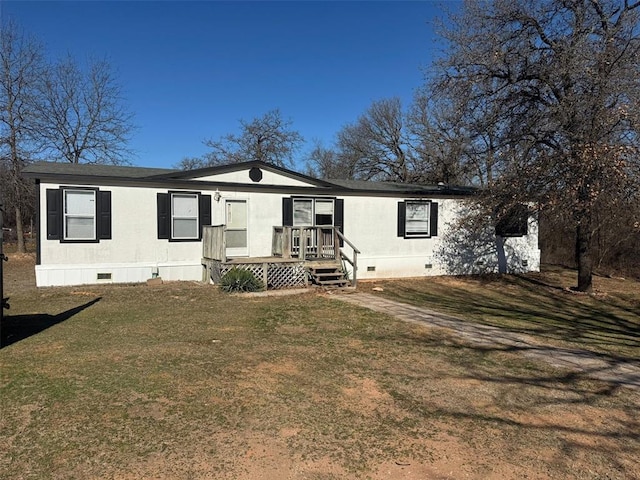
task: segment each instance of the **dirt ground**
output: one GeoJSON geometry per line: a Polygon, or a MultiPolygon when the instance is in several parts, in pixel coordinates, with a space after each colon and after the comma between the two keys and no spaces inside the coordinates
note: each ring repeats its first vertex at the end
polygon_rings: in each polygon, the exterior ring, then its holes
{"type": "Polygon", "coordinates": [[[9,260],[3,264],[4,281],[3,288],[5,296],[22,291],[36,289],[35,282],[35,254],[31,253],[22,254],[8,253],[7,256],[9,260]]]}
{"type": "MultiPolygon", "coordinates": [[[[522,378],[511,383],[506,377],[501,384],[477,375],[464,376],[434,373],[431,379],[438,382],[437,389],[425,385],[422,401],[414,408],[428,408],[440,413],[430,417],[430,427],[416,426],[416,430],[425,434],[372,440],[372,447],[385,440],[393,453],[392,458],[380,451],[380,460],[365,472],[351,470],[339,462],[339,448],[317,450],[333,454],[312,455],[299,453],[313,451],[313,441],[322,442],[302,426],[283,425],[268,432],[247,425],[228,431],[205,431],[194,433],[184,445],[170,445],[121,465],[107,465],[108,459],[94,461],[105,462],[102,476],[99,468],[70,470],[68,478],[110,478],[119,480],[191,478],[196,479],[232,478],[241,480],[262,479],[266,480],[395,479],[417,480],[438,479],[542,479],[562,478],[607,479],[640,479],[640,394],[625,389],[606,393],[603,385],[597,384],[564,390],[556,384],[540,385],[522,378]],[[528,394],[526,407],[519,403],[519,393],[535,387],[535,400],[528,394]],[[531,449],[521,449],[522,441],[530,441],[531,449]],[[219,447],[214,455],[210,450],[211,442],[219,447]],[[524,426],[530,439],[520,438],[524,426]]],[[[398,405],[399,397],[392,397],[379,379],[352,374],[335,394],[341,410],[357,412],[358,417],[370,418],[372,425],[379,418],[401,418],[407,415],[398,405]]],[[[263,361],[244,372],[240,388],[246,401],[257,400],[285,378],[303,378],[303,367],[297,361],[263,361]]],[[[35,288],[33,255],[10,254],[9,264],[5,263],[4,287],[5,297],[35,288]]],[[[144,403],[144,409],[130,409],[128,416],[162,420],[172,409],[170,403],[156,399],[144,403]]],[[[445,357],[433,357],[430,364],[434,372],[449,372],[445,357]]],[[[355,339],[350,346],[355,356],[368,350],[355,339]]],[[[23,406],[25,422],[33,415],[28,404],[23,406]]],[[[442,337],[441,342],[457,347],[456,340],[442,337]]],[[[36,478],[26,472],[9,478],[36,478]]],[[[313,398],[309,401],[322,406],[323,398],[313,398]]],[[[348,437],[332,441],[349,443],[353,440],[348,437]]],[[[212,402],[225,403],[225,398],[211,398],[212,402]]],[[[504,364],[515,361],[505,353],[504,364]]],[[[302,327],[282,326],[292,331],[302,327]]],[[[409,357],[401,359],[406,365],[409,357]]]]}

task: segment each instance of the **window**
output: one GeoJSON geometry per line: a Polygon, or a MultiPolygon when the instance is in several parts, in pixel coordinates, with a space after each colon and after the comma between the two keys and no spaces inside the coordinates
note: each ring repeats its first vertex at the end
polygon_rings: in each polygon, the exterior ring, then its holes
{"type": "MultiPolygon", "coordinates": [[[[317,226],[336,227],[340,232],[344,232],[344,199],[336,198],[313,198],[291,197],[284,197],[282,200],[282,226],[317,226]]],[[[342,247],[343,240],[339,239],[342,247]]]]}
{"type": "Polygon", "coordinates": [[[509,208],[499,219],[496,224],[495,231],[496,235],[504,237],[515,237],[527,235],[528,229],[528,218],[529,214],[527,205],[521,204],[509,208]]]}
{"type": "Polygon", "coordinates": [[[211,225],[211,195],[204,195],[197,192],[186,192],[170,191],[169,193],[157,193],[157,238],[172,241],[199,241],[202,237],[202,225],[211,225]]]}
{"type": "Polygon", "coordinates": [[[438,222],[438,203],[425,200],[409,200],[398,203],[398,236],[406,238],[427,238],[437,236],[438,222]]]}
{"type": "Polygon", "coordinates": [[[172,225],[172,238],[177,239],[197,239],[199,235],[199,230],[198,225],[199,221],[198,210],[198,194],[179,194],[175,193],[171,195],[171,202],[172,213],[171,217],[172,225]]]}
{"type": "Polygon", "coordinates": [[[96,236],[96,192],[93,190],[72,190],[68,189],[64,191],[64,221],[63,223],[65,240],[95,240],[96,236]]]}
{"type": "Polygon", "coordinates": [[[406,202],[405,236],[424,236],[429,235],[430,204],[423,202],[406,202]]]}
{"type": "Polygon", "coordinates": [[[47,213],[46,224],[47,239],[71,243],[85,243],[111,239],[111,191],[102,191],[96,188],[72,187],[62,187],[57,189],[46,189],[46,209],[47,213]]]}
{"type": "Polygon", "coordinates": [[[293,199],[293,226],[313,226],[313,199],[293,199]]]}
{"type": "Polygon", "coordinates": [[[333,225],[334,215],[334,204],[333,200],[315,199],[315,225],[320,226],[329,226],[333,225]]]}
{"type": "Polygon", "coordinates": [[[334,199],[303,199],[293,198],[293,226],[334,226],[334,199]]]}

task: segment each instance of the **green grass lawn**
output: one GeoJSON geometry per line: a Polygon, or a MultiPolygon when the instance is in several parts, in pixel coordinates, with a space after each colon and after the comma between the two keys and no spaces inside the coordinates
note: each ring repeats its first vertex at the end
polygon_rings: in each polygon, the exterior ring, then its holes
{"type": "MultiPolygon", "coordinates": [[[[20,274],[10,270],[8,284],[12,308],[1,329],[5,347],[0,350],[0,446],[0,477],[9,479],[264,478],[328,479],[333,478],[638,478],[640,453],[639,392],[616,388],[507,353],[471,347],[441,331],[408,324],[313,293],[284,297],[240,297],[223,294],[214,287],[183,281],[150,288],[144,285],[34,289],[19,281],[20,274]]],[[[595,332],[600,321],[587,322],[588,312],[604,311],[630,322],[637,313],[637,296],[579,297],[557,290],[524,299],[519,315],[532,315],[534,299],[544,297],[556,329],[579,310],[582,322],[595,332]],[[569,299],[570,311],[559,300],[569,299]]],[[[497,312],[497,302],[479,294],[480,289],[497,287],[496,281],[475,280],[466,296],[459,287],[431,286],[413,281],[413,290],[396,283],[385,284],[384,293],[459,313],[455,305],[467,298],[471,318],[497,312]]],[[[516,278],[513,283],[500,285],[490,297],[503,298],[556,290],[516,278]]],[[[616,333],[612,342],[626,357],[638,335],[616,333]]],[[[6,267],[15,269],[20,262],[13,258],[6,267]]],[[[548,335],[546,323],[539,334],[548,335]]]]}

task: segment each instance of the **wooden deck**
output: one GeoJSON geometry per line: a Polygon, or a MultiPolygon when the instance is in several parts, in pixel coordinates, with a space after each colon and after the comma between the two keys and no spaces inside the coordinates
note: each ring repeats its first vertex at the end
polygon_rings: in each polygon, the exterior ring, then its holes
{"type": "Polygon", "coordinates": [[[229,258],[223,263],[234,264],[242,264],[265,263],[297,263],[301,261],[297,258],[284,258],[277,256],[271,256],[267,257],[241,257],[229,258]]]}
{"type": "Polygon", "coordinates": [[[354,287],[357,280],[357,255],[361,252],[344,237],[337,227],[297,227],[281,226],[273,227],[272,248],[272,256],[262,257],[226,257],[226,227],[221,225],[203,227],[203,254],[201,262],[203,266],[203,282],[219,283],[222,277],[233,268],[239,268],[250,271],[263,282],[267,289],[302,287],[308,286],[310,281],[318,285],[340,284],[349,283],[354,287]],[[347,256],[341,247],[342,243],[352,249],[352,257],[347,256]],[[348,263],[352,267],[350,280],[348,273],[343,268],[343,263],[348,263]]]}

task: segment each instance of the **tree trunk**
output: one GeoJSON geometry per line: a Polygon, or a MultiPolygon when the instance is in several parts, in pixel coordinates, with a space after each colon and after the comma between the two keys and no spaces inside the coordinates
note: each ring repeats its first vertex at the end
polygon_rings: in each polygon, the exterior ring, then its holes
{"type": "Polygon", "coordinates": [[[581,292],[591,292],[592,288],[592,271],[593,267],[590,249],[591,239],[591,231],[589,223],[584,217],[578,224],[576,234],[576,259],[578,270],[578,281],[577,290],[581,292]]]}
{"type": "Polygon", "coordinates": [[[16,224],[17,246],[17,253],[26,253],[26,247],[25,249],[23,226],[22,217],[21,212],[19,207],[15,207],[15,220],[16,224]]]}
{"type": "Polygon", "coordinates": [[[507,261],[504,246],[505,240],[503,236],[496,235],[496,243],[498,263],[498,273],[503,274],[507,274],[507,261]]]}

